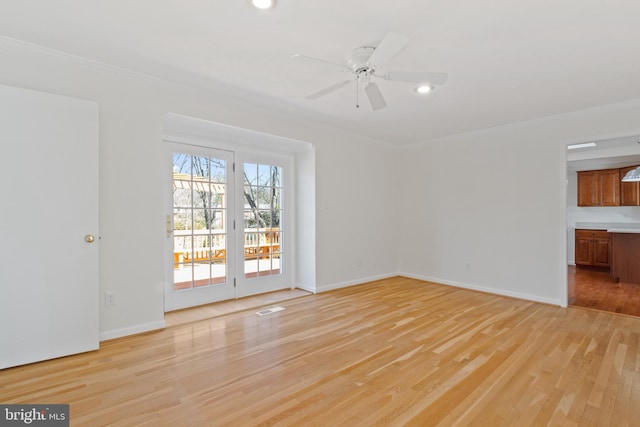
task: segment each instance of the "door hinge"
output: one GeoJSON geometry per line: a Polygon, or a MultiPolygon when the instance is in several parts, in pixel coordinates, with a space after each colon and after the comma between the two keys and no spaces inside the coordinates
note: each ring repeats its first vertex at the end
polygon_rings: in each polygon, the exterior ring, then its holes
{"type": "Polygon", "coordinates": [[[236,287],[236,278],[234,278],[233,281],[234,287],[236,287]]]}
{"type": "Polygon", "coordinates": [[[235,162],[233,162],[232,165],[232,171],[235,172],[235,162]]]}
{"type": "Polygon", "coordinates": [[[236,228],[236,222],[234,219],[233,224],[233,230],[237,229],[236,228]]]}
{"type": "Polygon", "coordinates": [[[169,238],[170,238],[173,232],[173,228],[172,224],[171,215],[166,215],[166,237],[169,238]]]}

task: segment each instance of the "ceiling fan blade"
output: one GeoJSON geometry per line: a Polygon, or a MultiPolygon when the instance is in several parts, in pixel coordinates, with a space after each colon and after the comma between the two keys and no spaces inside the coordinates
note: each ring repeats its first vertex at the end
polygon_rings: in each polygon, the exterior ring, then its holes
{"type": "Polygon", "coordinates": [[[365,88],[365,92],[367,96],[374,111],[383,108],[387,106],[387,105],[378,87],[375,83],[369,83],[365,88]]]}
{"type": "Polygon", "coordinates": [[[316,63],[328,65],[339,68],[343,71],[350,72],[351,70],[344,65],[325,60],[304,55],[300,54],[294,54],[289,58],[292,59],[299,60],[316,63]]]}
{"type": "Polygon", "coordinates": [[[349,84],[352,80],[348,80],[341,82],[331,86],[312,94],[305,97],[307,99],[311,100],[315,100],[330,93],[338,90],[343,87],[344,87],[349,84]]]}
{"type": "Polygon", "coordinates": [[[448,77],[447,73],[419,72],[392,71],[387,73],[382,76],[385,80],[394,81],[418,83],[427,83],[435,85],[441,85],[445,83],[448,77]]]}
{"type": "Polygon", "coordinates": [[[376,69],[385,63],[398,53],[410,40],[405,36],[397,33],[389,32],[384,38],[379,45],[375,49],[368,61],[369,67],[376,69]]]}

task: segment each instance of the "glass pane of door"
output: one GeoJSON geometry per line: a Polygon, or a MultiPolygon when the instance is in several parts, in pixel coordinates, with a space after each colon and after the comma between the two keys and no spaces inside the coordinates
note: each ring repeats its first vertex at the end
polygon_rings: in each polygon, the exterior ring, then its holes
{"type": "Polygon", "coordinates": [[[173,153],[173,200],[174,232],[174,290],[180,290],[213,285],[227,282],[227,250],[226,243],[227,195],[226,160],[183,153],[173,153]]]}
{"type": "Polygon", "coordinates": [[[282,274],[283,248],[283,199],[282,173],[284,169],[280,166],[256,163],[243,163],[244,184],[243,188],[244,204],[243,212],[244,222],[244,254],[243,273],[245,279],[282,274]]]}

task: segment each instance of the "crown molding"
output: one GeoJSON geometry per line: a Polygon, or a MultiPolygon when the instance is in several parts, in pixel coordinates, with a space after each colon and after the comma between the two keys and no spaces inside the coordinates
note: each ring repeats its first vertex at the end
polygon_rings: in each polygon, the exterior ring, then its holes
{"type": "MultiPolygon", "coordinates": [[[[251,110],[264,112],[298,124],[315,128],[334,131],[352,136],[357,140],[364,141],[395,150],[399,148],[397,145],[360,134],[351,130],[338,127],[324,120],[324,116],[314,120],[309,116],[292,114],[287,105],[273,107],[260,102],[252,102],[235,95],[212,89],[203,89],[198,87],[118,66],[91,59],[62,51],[2,35],[0,35],[0,49],[12,49],[18,51],[27,52],[77,64],[81,66],[118,76],[122,76],[137,80],[158,88],[167,89],[175,92],[208,100],[215,99],[218,103],[222,97],[227,103],[235,103],[251,110]]],[[[252,94],[253,99],[258,94],[252,94]]]]}
{"type": "Polygon", "coordinates": [[[0,35],[0,46],[47,56],[51,58],[66,60],[80,65],[117,75],[132,78],[143,81],[152,85],[194,95],[209,97],[216,94],[211,91],[208,91],[185,84],[176,82],[159,77],[106,63],[77,55],[54,49],[2,35],[0,35]]]}

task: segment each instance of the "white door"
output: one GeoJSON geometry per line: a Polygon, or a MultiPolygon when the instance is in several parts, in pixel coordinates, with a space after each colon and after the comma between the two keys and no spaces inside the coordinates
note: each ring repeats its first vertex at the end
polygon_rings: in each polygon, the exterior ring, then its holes
{"type": "Polygon", "coordinates": [[[233,152],[210,149],[187,145],[169,143],[172,171],[170,188],[171,194],[167,196],[167,211],[171,212],[168,217],[167,256],[170,260],[165,276],[165,311],[168,311],[235,298],[234,283],[233,237],[234,193],[233,152]]]}
{"type": "Polygon", "coordinates": [[[91,350],[98,349],[98,112],[97,103],[0,85],[0,145],[2,152],[0,176],[3,187],[0,231],[0,369],[91,350]]]}
{"type": "Polygon", "coordinates": [[[291,161],[288,157],[257,155],[243,153],[238,155],[237,182],[241,182],[237,191],[239,195],[237,209],[243,216],[237,220],[242,227],[237,234],[239,251],[237,255],[240,262],[238,263],[236,296],[240,297],[290,288],[291,266],[291,254],[290,246],[292,225],[291,192],[290,178],[291,174],[291,161]]]}

